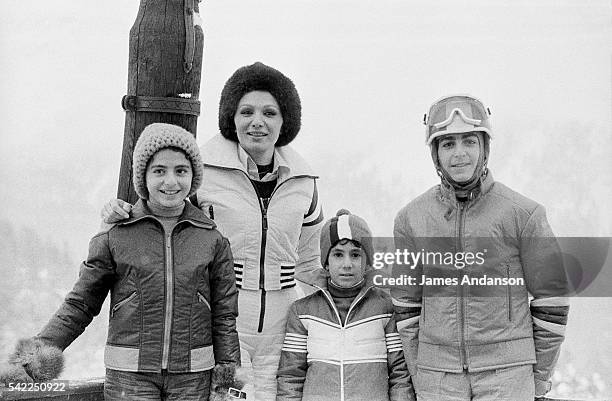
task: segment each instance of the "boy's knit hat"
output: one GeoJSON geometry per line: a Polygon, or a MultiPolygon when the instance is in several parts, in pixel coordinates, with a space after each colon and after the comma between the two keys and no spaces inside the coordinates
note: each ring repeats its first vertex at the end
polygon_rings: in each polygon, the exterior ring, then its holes
{"type": "Polygon", "coordinates": [[[283,146],[289,144],[297,135],[301,126],[301,102],[297,91],[293,82],[279,71],[260,62],[239,68],[227,81],[221,93],[219,108],[219,128],[222,135],[227,139],[238,142],[234,118],[240,99],[249,92],[256,91],[267,91],[274,97],[279,106],[283,120],[280,135],[275,146],[283,146]]]}
{"type": "Polygon", "coordinates": [[[361,217],[351,214],[347,209],[340,209],[335,216],[328,220],[322,228],[320,238],[321,264],[324,268],[327,264],[328,256],[331,249],[336,243],[343,239],[347,239],[356,241],[360,243],[366,254],[367,266],[372,266],[372,256],[373,252],[371,240],[371,232],[366,222],[361,217]]]}
{"type": "Polygon", "coordinates": [[[191,164],[193,174],[190,192],[187,197],[193,195],[200,186],[202,182],[203,172],[203,163],[194,135],[179,126],[163,123],[154,123],[145,127],[140,136],[134,148],[132,169],[133,171],[133,180],[134,188],[139,197],[143,199],[148,199],[149,195],[147,188],[145,179],[147,166],[150,159],[160,150],[166,148],[177,148],[183,150],[191,164]]]}

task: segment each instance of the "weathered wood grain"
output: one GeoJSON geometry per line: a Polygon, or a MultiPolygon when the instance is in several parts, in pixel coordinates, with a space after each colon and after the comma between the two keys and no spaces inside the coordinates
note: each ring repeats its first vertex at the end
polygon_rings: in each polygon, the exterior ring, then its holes
{"type": "MultiPolygon", "coordinates": [[[[195,25],[191,40],[193,44],[193,63],[190,70],[186,72],[184,61],[187,40],[186,13],[189,18],[189,9],[199,14],[198,0],[141,0],[137,16],[129,36],[129,54],[127,95],[163,97],[176,97],[180,94],[191,94],[191,99],[199,99],[203,49],[203,32],[201,26],[195,25]]],[[[135,142],[146,125],[156,122],[172,123],[181,126],[196,135],[197,123],[197,116],[162,112],[126,111],[123,147],[117,197],[132,203],[137,199],[132,182],[132,153],[135,142]]]]}

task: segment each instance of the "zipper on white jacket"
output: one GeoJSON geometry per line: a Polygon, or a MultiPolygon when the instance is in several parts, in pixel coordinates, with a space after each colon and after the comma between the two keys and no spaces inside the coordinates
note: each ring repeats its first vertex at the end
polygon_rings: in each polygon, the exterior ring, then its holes
{"type": "MultiPolygon", "coordinates": [[[[345,326],[343,324],[336,306],[331,297],[327,293],[323,288],[316,286],[314,287],[319,288],[330,305],[335,314],[336,314],[337,320],[340,326],[341,334],[341,341],[344,345],[345,333],[345,326]]],[[[340,400],[344,401],[344,362],[343,364],[344,354],[341,352],[339,364],[340,378],[340,400]]],[[[345,323],[348,319],[348,312],[347,314],[347,319],[345,319],[345,323]]],[[[350,312],[350,306],[349,309],[350,312]]]]}
{"type": "Polygon", "coordinates": [[[268,222],[267,219],[267,209],[268,203],[260,195],[253,181],[247,176],[256,194],[262,218],[262,235],[260,245],[260,254],[259,277],[259,287],[261,291],[260,302],[260,310],[257,333],[261,333],[263,329],[265,315],[266,301],[265,278],[265,255],[267,239],[268,222]]]}
{"type": "MultiPolygon", "coordinates": [[[[365,291],[352,302],[348,309],[344,324],[342,327],[343,342],[344,342],[345,328],[348,323],[349,318],[351,313],[356,305],[362,300],[370,289],[368,287],[365,291]]],[[[341,363],[341,400],[344,401],[345,397],[344,390],[345,387],[344,382],[344,375],[343,373],[344,369],[344,365],[345,364],[341,363]]]]}
{"type": "MultiPolygon", "coordinates": [[[[356,297],[349,307],[345,320],[343,324],[336,306],[331,297],[327,293],[324,289],[315,285],[324,295],[330,305],[332,309],[335,313],[338,321],[340,325],[341,333],[341,341],[344,345],[345,334],[345,330],[350,314],[355,306],[363,299],[371,287],[367,288],[360,296],[356,297]]],[[[340,400],[344,401],[345,397],[344,391],[345,387],[344,380],[344,355],[342,352],[340,359],[340,382],[341,386],[340,391],[340,400]]]]}
{"type": "Polygon", "coordinates": [[[267,240],[268,222],[267,215],[268,207],[275,192],[285,183],[293,179],[305,177],[311,177],[309,176],[293,176],[281,182],[275,187],[267,201],[259,195],[258,189],[245,171],[239,170],[244,174],[251,184],[256,194],[262,217],[262,237],[260,245],[259,287],[261,291],[260,306],[260,312],[257,332],[261,333],[263,330],[265,316],[266,300],[265,277],[265,256],[267,240]]]}
{"type": "MultiPolygon", "coordinates": [[[[345,395],[344,374],[344,365],[343,360],[344,354],[342,354],[340,365],[340,385],[341,383],[340,392],[340,400],[343,401],[345,400],[345,395]]],[[[345,337],[345,334],[344,327],[343,326],[341,330],[342,336],[341,340],[344,344],[345,337]]]]}
{"type": "Polygon", "coordinates": [[[263,330],[264,319],[265,315],[266,301],[266,290],[263,288],[261,288],[260,303],[260,313],[258,325],[258,333],[261,333],[263,330]]]}
{"type": "Polygon", "coordinates": [[[262,291],[260,301],[260,312],[258,324],[258,331],[260,334],[263,330],[265,315],[266,300],[265,279],[265,255],[268,225],[267,214],[268,207],[275,192],[283,185],[287,182],[299,178],[310,178],[315,179],[319,177],[305,174],[292,176],[281,182],[276,186],[270,195],[267,204],[263,205],[263,201],[259,194],[255,185],[248,174],[243,170],[238,168],[221,166],[208,164],[205,163],[205,166],[227,170],[233,170],[241,172],[246,178],[252,186],[256,195],[262,217],[262,238],[260,246],[260,266],[259,287],[262,291]]]}

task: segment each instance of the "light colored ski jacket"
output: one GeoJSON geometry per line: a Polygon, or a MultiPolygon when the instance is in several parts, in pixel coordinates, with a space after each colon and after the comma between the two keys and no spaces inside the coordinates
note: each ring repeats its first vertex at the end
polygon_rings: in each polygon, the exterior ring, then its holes
{"type": "Polygon", "coordinates": [[[414,394],[404,359],[401,342],[396,329],[391,298],[382,290],[366,284],[349,307],[346,319],[343,323],[331,295],[323,284],[319,283],[316,292],[295,302],[290,308],[278,374],[278,384],[277,401],[299,400],[306,401],[358,401],[362,400],[385,401],[414,401],[414,394]]]}
{"type": "Polygon", "coordinates": [[[202,147],[201,151],[204,162],[203,184],[197,194],[199,206],[217,223],[219,229],[230,241],[234,258],[237,286],[249,290],[278,290],[295,286],[295,277],[299,279],[320,266],[319,235],[323,218],[316,188],[317,178],[303,159],[288,146],[275,148],[274,158],[279,167],[278,183],[267,205],[263,205],[239,157],[238,144],[217,135],[202,147]]]}
{"type": "Polygon", "coordinates": [[[480,277],[523,279],[524,284],[500,286],[451,285],[447,286],[411,285],[393,288],[392,294],[409,370],[414,380],[416,367],[449,372],[461,372],[465,369],[475,372],[533,363],[537,394],[546,390],[563,341],[569,306],[566,296],[567,280],[560,258],[560,250],[548,223],[542,206],[493,180],[489,171],[477,195],[465,202],[458,202],[452,189],[438,184],[400,210],[395,220],[394,235],[397,249],[426,250],[445,244],[453,252],[484,252],[484,265],[473,264],[462,269],[434,263],[418,265],[415,269],[397,265],[393,268],[393,276],[404,274],[415,276],[417,284],[421,282],[421,276],[480,277]]]}

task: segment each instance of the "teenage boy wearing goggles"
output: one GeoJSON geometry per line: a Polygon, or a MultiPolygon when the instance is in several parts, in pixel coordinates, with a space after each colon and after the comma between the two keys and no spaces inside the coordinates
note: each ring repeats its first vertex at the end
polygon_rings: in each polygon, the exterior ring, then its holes
{"type": "Polygon", "coordinates": [[[550,391],[552,373],[558,357],[568,316],[567,282],[558,245],[548,223],[542,206],[494,180],[487,166],[492,133],[489,116],[491,112],[478,99],[467,95],[445,96],[433,104],[425,116],[426,141],[441,182],[402,208],[395,219],[394,234],[397,249],[421,250],[431,248],[435,238],[443,238],[454,252],[478,252],[483,243],[487,244],[485,262],[457,270],[454,266],[429,264],[414,267],[395,265],[393,275],[405,274],[417,277],[415,283],[422,283],[422,277],[443,274],[459,278],[465,275],[522,278],[523,284],[480,288],[464,284],[441,286],[415,285],[393,288],[392,294],[407,363],[419,400],[531,400],[550,391]]]}

